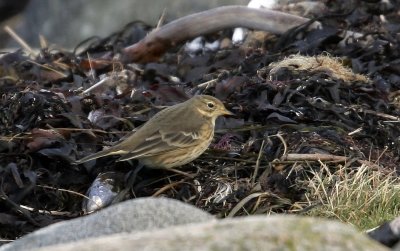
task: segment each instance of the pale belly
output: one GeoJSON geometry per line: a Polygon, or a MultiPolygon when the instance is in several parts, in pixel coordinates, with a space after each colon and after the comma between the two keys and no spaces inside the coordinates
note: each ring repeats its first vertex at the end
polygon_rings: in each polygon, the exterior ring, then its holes
{"type": "Polygon", "coordinates": [[[210,141],[205,142],[199,146],[199,145],[195,147],[183,148],[172,151],[167,152],[157,155],[156,155],[138,159],[143,165],[149,168],[162,169],[167,169],[176,167],[184,165],[198,158],[209,146],[212,140],[208,140],[210,141]]]}

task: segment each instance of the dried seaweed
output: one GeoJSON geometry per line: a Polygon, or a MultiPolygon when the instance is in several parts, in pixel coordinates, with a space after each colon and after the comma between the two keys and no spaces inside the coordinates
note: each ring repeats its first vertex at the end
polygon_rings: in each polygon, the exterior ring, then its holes
{"type": "MultiPolygon", "coordinates": [[[[281,35],[260,36],[266,41],[241,46],[229,46],[214,52],[204,51],[193,56],[178,48],[167,53],[156,63],[141,64],[125,63],[109,59],[122,48],[140,40],[150,28],[142,23],[135,23],[105,39],[86,41],[74,53],[44,49],[33,58],[19,51],[4,55],[0,60],[0,91],[1,95],[0,124],[0,212],[1,238],[12,239],[54,222],[81,215],[84,194],[99,173],[114,171],[126,174],[136,167],[136,162],[115,162],[112,156],[78,166],[70,164],[76,159],[111,145],[141,125],[164,106],[178,103],[195,94],[209,94],[220,98],[237,116],[218,120],[216,137],[209,150],[198,159],[180,169],[187,174],[158,170],[144,169],[140,172],[130,197],[163,196],[182,200],[221,217],[237,215],[304,210],[298,203],[304,200],[305,188],[303,184],[320,166],[318,160],[325,156],[324,163],[333,170],[340,163],[351,169],[362,163],[385,172],[397,171],[400,153],[399,56],[399,24],[397,7],[374,9],[364,2],[350,8],[346,1],[337,1],[328,7],[329,16],[317,20],[325,24],[323,29],[310,31],[304,25],[281,35]],[[346,27],[366,34],[363,38],[346,40],[343,47],[343,31],[346,27]],[[382,13],[387,21],[383,24],[379,17],[382,13]],[[311,67],[305,67],[304,60],[312,62],[311,67]],[[326,65],[325,58],[337,65],[326,65]],[[301,154],[302,160],[295,156],[289,154],[301,154]],[[287,59],[301,59],[300,63],[287,59]]],[[[213,34],[221,40],[230,32],[213,34]]]]}

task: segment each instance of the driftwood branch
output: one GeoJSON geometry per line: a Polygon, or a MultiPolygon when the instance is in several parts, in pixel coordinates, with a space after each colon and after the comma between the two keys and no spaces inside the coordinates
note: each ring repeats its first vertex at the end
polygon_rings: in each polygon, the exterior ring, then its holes
{"type": "MultiPolygon", "coordinates": [[[[351,159],[350,157],[334,155],[330,154],[299,154],[293,153],[291,154],[287,154],[281,157],[280,161],[319,161],[340,162],[346,162],[350,160],[351,159]]],[[[380,166],[370,161],[358,159],[356,159],[357,163],[368,166],[377,170],[380,169],[380,166]]]]}
{"type": "Polygon", "coordinates": [[[329,154],[296,154],[292,153],[294,154],[289,154],[282,156],[281,160],[286,161],[338,161],[343,162],[349,160],[349,158],[344,156],[333,155],[329,154]]]}
{"type": "MultiPolygon", "coordinates": [[[[133,62],[140,63],[145,63],[157,61],[167,50],[181,43],[199,36],[209,34],[223,29],[241,27],[251,29],[264,31],[276,34],[282,34],[286,32],[290,29],[310,21],[310,19],[277,11],[265,9],[256,9],[243,6],[224,6],[180,18],[152,31],[144,38],[138,42],[130,46],[126,47],[121,51],[121,55],[117,59],[118,62],[127,63],[133,62]]],[[[81,66],[86,69],[101,69],[110,66],[114,61],[111,54],[109,53],[98,59],[82,59],[81,66]]],[[[359,38],[365,35],[355,32],[343,30],[343,39],[338,46],[346,46],[346,41],[350,38],[359,38]]],[[[309,26],[313,28],[321,27],[321,23],[316,21],[309,26]]]]}
{"type": "Polygon", "coordinates": [[[161,56],[170,48],[178,44],[198,36],[207,34],[228,28],[240,27],[270,32],[276,34],[281,34],[294,27],[306,23],[309,19],[277,11],[262,9],[255,9],[242,6],[224,6],[186,16],[178,19],[150,32],[146,37],[137,43],[123,49],[122,54],[122,61],[127,62],[134,62],[143,63],[157,60],[161,56]]]}

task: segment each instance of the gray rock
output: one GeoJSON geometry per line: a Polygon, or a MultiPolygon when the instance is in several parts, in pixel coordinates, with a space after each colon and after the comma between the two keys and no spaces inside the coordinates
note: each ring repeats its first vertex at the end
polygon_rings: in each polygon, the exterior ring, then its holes
{"type": "Polygon", "coordinates": [[[27,250],[44,246],[70,242],[88,238],[125,232],[126,233],[154,229],[164,228],[170,226],[197,222],[212,221],[214,217],[199,209],[176,200],[161,198],[138,198],[140,199],[129,200],[110,207],[93,214],[79,218],[54,224],[31,233],[12,243],[0,247],[0,251],[27,250]]]}
{"type": "Polygon", "coordinates": [[[397,250],[396,248],[395,250],[400,251],[400,245],[398,244],[400,239],[400,217],[398,217],[393,220],[389,222],[387,222],[371,230],[367,231],[367,233],[370,237],[371,238],[385,245],[385,246],[392,247],[396,245],[397,250]]]}
{"type": "Polygon", "coordinates": [[[281,250],[312,251],[321,250],[328,251],[332,250],[337,251],[355,251],[359,250],[366,251],[388,251],[389,249],[370,239],[365,235],[358,232],[351,226],[338,222],[306,217],[283,215],[273,216],[254,216],[216,221],[211,221],[171,227],[158,230],[138,232],[127,234],[118,234],[71,243],[38,249],[37,251],[55,251],[94,250],[98,251],[115,250],[139,250],[143,251],[154,250],[170,251],[175,250],[227,250],[231,251],[242,250],[281,250]]]}

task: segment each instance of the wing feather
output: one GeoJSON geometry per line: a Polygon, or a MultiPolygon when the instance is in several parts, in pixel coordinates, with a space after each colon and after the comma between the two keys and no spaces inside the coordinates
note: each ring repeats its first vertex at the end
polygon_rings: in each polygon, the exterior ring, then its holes
{"type": "Polygon", "coordinates": [[[175,150],[178,148],[184,148],[192,146],[197,144],[200,137],[200,132],[186,132],[182,131],[178,132],[166,132],[162,130],[159,130],[152,135],[146,138],[143,142],[139,144],[132,150],[128,153],[121,156],[121,158],[117,161],[122,161],[134,158],[147,157],[156,155],[170,151],[175,150]]]}

